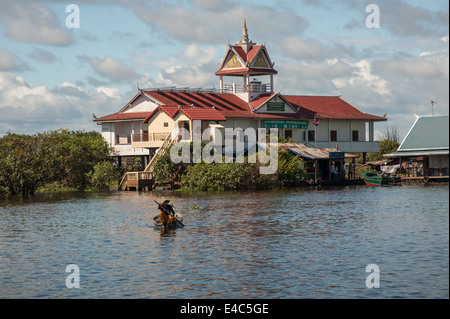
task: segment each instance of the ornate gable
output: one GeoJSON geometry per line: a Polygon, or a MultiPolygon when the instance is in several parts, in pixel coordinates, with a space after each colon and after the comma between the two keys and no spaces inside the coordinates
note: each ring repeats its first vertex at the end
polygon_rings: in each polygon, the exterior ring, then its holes
{"type": "Polygon", "coordinates": [[[223,68],[226,69],[234,68],[238,68],[243,67],[243,65],[240,61],[237,55],[232,51],[231,50],[231,54],[230,54],[228,59],[223,68]]]}
{"type": "Polygon", "coordinates": [[[265,55],[261,49],[260,51],[254,60],[254,61],[252,65],[253,67],[270,68],[270,66],[265,55]]]}

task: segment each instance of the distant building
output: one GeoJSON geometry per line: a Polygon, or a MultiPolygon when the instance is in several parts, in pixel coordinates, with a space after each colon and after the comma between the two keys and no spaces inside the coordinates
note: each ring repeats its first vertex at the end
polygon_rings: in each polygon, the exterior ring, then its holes
{"type": "MultiPolygon", "coordinates": [[[[116,113],[94,119],[97,124],[102,125],[102,135],[115,150],[114,156],[152,156],[162,145],[174,128],[181,127],[187,132],[182,140],[192,141],[192,129],[198,126],[202,132],[209,128],[211,132],[227,128],[239,129],[278,128],[280,136],[302,143],[310,147],[325,148],[336,148],[343,152],[379,152],[379,143],[374,140],[374,122],[386,121],[386,118],[364,113],[338,96],[307,96],[282,94],[281,91],[274,92],[274,76],[278,73],[275,69],[265,44],[258,45],[249,40],[246,25],[244,20],[242,40],[233,45],[229,44],[216,75],[220,77],[220,85],[219,89],[184,88],[172,87],[166,88],[138,89],[137,95],[116,113]],[[232,80],[241,78],[237,83],[232,80]]],[[[214,140],[213,134],[205,139],[214,140]]],[[[246,138],[242,133],[237,139],[246,138]]]]}
{"type": "Polygon", "coordinates": [[[424,117],[417,117],[415,122],[396,152],[390,153],[383,156],[393,159],[397,163],[401,164],[404,174],[408,177],[421,177],[432,180],[448,181],[449,173],[449,115],[444,116],[424,117]]]}

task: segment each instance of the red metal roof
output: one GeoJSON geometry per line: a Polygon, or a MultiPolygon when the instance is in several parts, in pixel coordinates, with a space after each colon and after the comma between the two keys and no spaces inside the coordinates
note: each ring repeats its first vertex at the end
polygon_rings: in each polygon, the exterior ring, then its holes
{"type": "Polygon", "coordinates": [[[191,120],[206,120],[221,121],[225,121],[226,119],[224,115],[216,109],[212,108],[185,106],[160,106],[156,108],[153,112],[149,113],[147,117],[145,118],[144,123],[146,123],[156,114],[158,110],[163,110],[169,117],[174,118],[179,111],[184,114],[191,120]]]}
{"type": "Polygon", "coordinates": [[[279,73],[274,69],[268,68],[236,68],[232,69],[221,69],[214,74],[218,75],[222,75],[241,74],[245,74],[249,72],[253,75],[257,75],[259,74],[263,75],[273,73],[271,74],[275,74],[279,73]]]}
{"type": "Polygon", "coordinates": [[[247,59],[249,63],[253,63],[252,62],[254,58],[255,57],[262,46],[260,45],[255,45],[255,47],[254,45],[250,51],[249,51],[247,55],[247,59]]]}
{"type": "Polygon", "coordinates": [[[177,107],[178,105],[183,106],[190,106],[205,109],[212,109],[213,107],[225,117],[248,117],[251,113],[248,104],[237,96],[233,94],[202,93],[186,92],[175,92],[153,91],[146,91],[147,94],[168,106],[177,107]]]}
{"type": "Polygon", "coordinates": [[[312,119],[315,117],[319,117],[323,119],[369,120],[380,121],[385,121],[385,118],[364,113],[339,97],[335,96],[308,96],[286,95],[281,96],[298,112],[294,113],[254,113],[253,111],[277,93],[263,94],[249,104],[237,96],[230,93],[206,93],[186,92],[164,91],[146,91],[145,93],[164,104],[164,105],[157,108],[152,112],[139,112],[117,113],[94,119],[95,122],[106,122],[134,120],[144,120],[146,123],[158,110],[162,110],[172,118],[180,111],[192,120],[215,120],[222,121],[228,118],[278,119],[312,119]]]}
{"type": "MultiPolygon", "coordinates": [[[[248,103],[232,93],[206,93],[184,92],[149,91],[145,93],[165,104],[164,108],[175,110],[178,105],[183,106],[190,106],[202,109],[212,109],[213,107],[226,118],[242,118],[291,119],[295,118],[300,119],[312,119],[317,116],[323,119],[349,119],[385,121],[385,118],[364,113],[355,107],[340,98],[336,96],[308,96],[282,95],[283,98],[291,104],[298,113],[253,113],[252,110],[271,98],[275,93],[263,94],[252,102],[248,103]]],[[[204,117],[213,116],[218,113],[210,113],[204,117]]],[[[202,111],[194,111],[198,115],[202,111]]],[[[184,107],[181,109],[188,109],[184,107]]]]}
{"type": "MultiPolygon", "coordinates": [[[[255,76],[259,75],[277,74],[277,71],[271,67],[262,68],[258,67],[249,67],[252,63],[254,59],[258,54],[258,52],[263,51],[266,57],[270,62],[270,59],[263,45],[253,45],[247,53],[241,45],[234,45],[229,47],[228,51],[225,55],[225,57],[229,57],[233,51],[241,58],[244,63],[244,66],[239,68],[223,69],[224,65],[222,65],[220,70],[219,70],[214,74],[219,75],[237,75],[251,73],[249,74],[255,76]]],[[[223,59],[223,63],[226,63],[227,59],[223,59]]]]}
{"type": "Polygon", "coordinates": [[[215,109],[199,108],[189,108],[185,109],[183,108],[179,110],[186,115],[189,119],[194,120],[208,120],[221,121],[225,121],[226,119],[219,111],[215,109]]]}
{"type": "Polygon", "coordinates": [[[126,113],[116,113],[112,114],[102,117],[94,119],[94,122],[109,122],[116,121],[137,120],[141,120],[145,119],[148,115],[150,113],[146,112],[130,112],[126,113]]]}
{"type": "Polygon", "coordinates": [[[366,120],[385,121],[385,118],[364,113],[344,100],[337,96],[308,96],[286,95],[282,95],[292,106],[296,107],[299,113],[308,118],[313,118],[314,115],[324,119],[349,119],[366,120]]]}

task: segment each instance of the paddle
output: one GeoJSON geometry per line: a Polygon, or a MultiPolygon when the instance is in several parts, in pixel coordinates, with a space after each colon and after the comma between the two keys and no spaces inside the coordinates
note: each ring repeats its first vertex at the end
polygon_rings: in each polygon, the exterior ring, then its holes
{"type": "MultiPolygon", "coordinates": [[[[157,203],[159,208],[165,212],[165,213],[170,215],[170,212],[164,207],[155,200],[154,199],[155,203],[157,203]]],[[[173,215],[172,214],[173,219],[180,224],[180,225],[184,227],[185,225],[180,221],[173,215]]]]}

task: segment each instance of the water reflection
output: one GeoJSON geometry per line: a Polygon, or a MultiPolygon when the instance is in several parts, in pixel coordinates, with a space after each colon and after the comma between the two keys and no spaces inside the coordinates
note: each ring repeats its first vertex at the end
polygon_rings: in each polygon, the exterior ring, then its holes
{"type": "Polygon", "coordinates": [[[0,265],[0,297],[81,298],[197,298],[361,298],[378,297],[448,298],[448,272],[441,271],[448,268],[448,186],[432,187],[404,186],[400,188],[343,187],[317,190],[298,190],[230,193],[130,192],[93,194],[83,193],[41,194],[31,198],[0,202],[0,250],[2,258],[0,265]],[[169,198],[178,212],[184,215],[184,229],[155,229],[152,219],[157,212],[154,199],[160,202],[169,198]],[[375,291],[364,288],[365,268],[368,263],[377,263],[382,270],[383,289],[375,291]],[[82,290],[65,289],[65,265],[75,262],[80,268],[82,290]]]}

